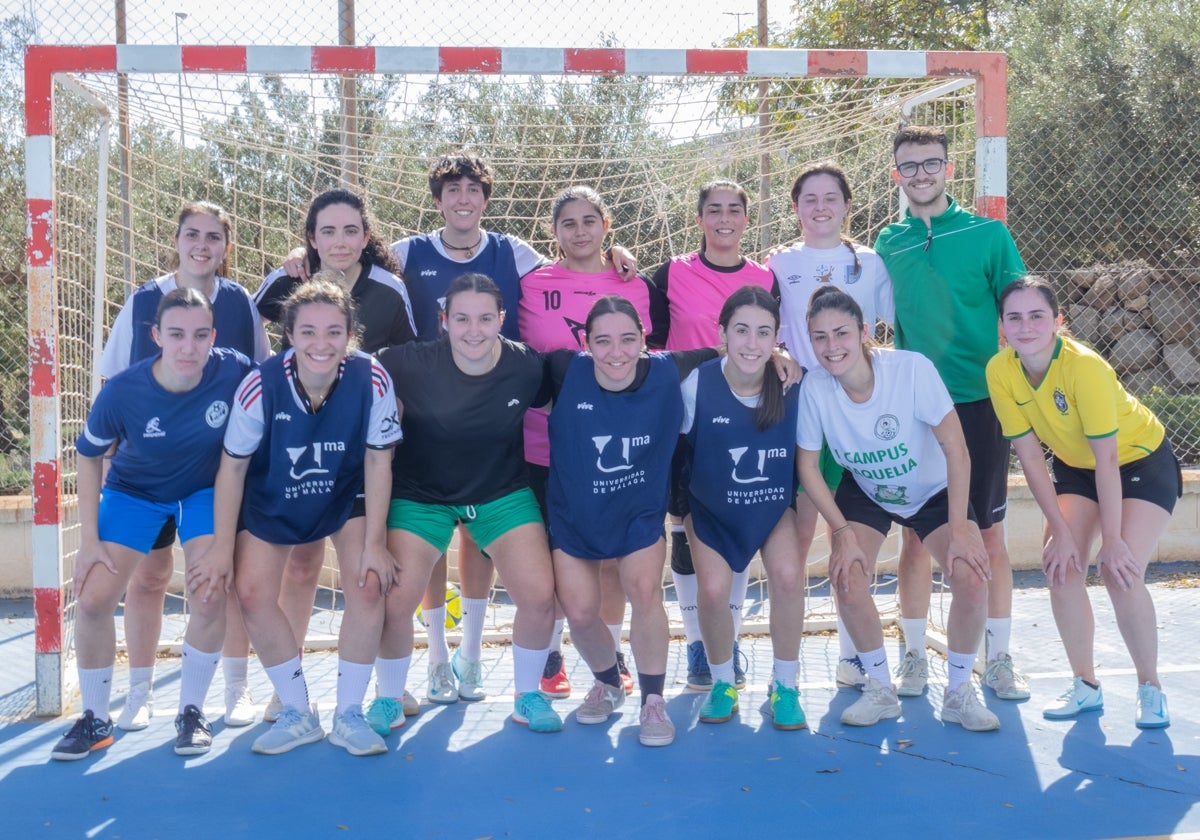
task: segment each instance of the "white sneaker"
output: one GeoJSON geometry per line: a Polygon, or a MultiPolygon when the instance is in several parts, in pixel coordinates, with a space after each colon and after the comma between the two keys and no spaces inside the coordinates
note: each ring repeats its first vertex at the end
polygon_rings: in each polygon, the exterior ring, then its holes
{"type": "Polygon", "coordinates": [[[284,707],[277,693],[273,693],[264,711],[263,718],[264,722],[271,723],[275,723],[278,719],[284,707]]]}
{"type": "Polygon", "coordinates": [[[841,722],[846,725],[855,726],[869,726],[885,719],[894,719],[900,717],[901,709],[895,687],[884,686],[873,678],[868,678],[861,697],[853,704],[845,709],[841,716],[841,722]]]}
{"type": "Polygon", "coordinates": [[[1170,722],[1165,695],[1159,688],[1147,682],[1139,686],[1136,703],[1136,716],[1135,723],[1138,728],[1149,729],[1165,728],[1169,726],[1170,722]]]}
{"type": "Polygon", "coordinates": [[[581,724],[603,724],[624,702],[626,697],[623,686],[613,686],[596,680],[587,694],[582,705],[576,710],[576,721],[581,724]]]}
{"type": "Polygon", "coordinates": [[[997,697],[1004,700],[1023,700],[1031,697],[1026,677],[1015,670],[1010,654],[1002,653],[988,663],[983,679],[983,683],[994,691],[997,697]]]}
{"type": "Polygon", "coordinates": [[[482,684],[482,669],[480,660],[471,660],[464,656],[460,656],[460,649],[456,649],[451,660],[451,667],[454,675],[458,682],[458,698],[464,701],[473,702],[482,700],[487,696],[482,684]]]}
{"type": "Polygon", "coordinates": [[[253,699],[246,684],[242,683],[227,686],[225,690],[225,711],[223,719],[226,726],[234,728],[248,726],[254,723],[256,719],[256,711],[253,699]]]}
{"type": "Polygon", "coordinates": [[[896,681],[896,694],[901,697],[917,697],[923,695],[928,682],[928,660],[920,655],[915,651],[910,650],[905,653],[894,674],[896,681]]]}
{"type": "Polygon", "coordinates": [[[138,731],[146,729],[149,725],[153,709],[153,695],[150,683],[142,682],[130,686],[123,709],[116,722],[118,727],[125,731],[138,731]]]}
{"type": "Polygon", "coordinates": [[[1098,686],[1094,688],[1083,681],[1081,677],[1075,677],[1070,686],[1055,702],[1043,709],[1043,718],[1054,720],[1070,719],[1085,712],[1102,710],[1103,706],[1102,689],[1098,686]]]}
{"type": "Polygon", "coordinates": [[[452,667],[449,662],[443,662],[432,666],[429,671],[428,678],[427,699],[431,702],[439,704],[455,704],[459,698],[458,691],[452,667]]]}
{"type": "Polygon", "coordinates": [[[418,716],[420,709],[419,703],[411,693],[406,689],[403,694],[402,701],[402,709],[404,717],[409,717],[418,716]]]}
{"type": "Polygon", "coordinates": [[[968,680],[952,692],[947,689],[944,694],[941,718],[944,723],[958,723],[969,731],[992,731],[1000,728],[1000,722],[997,716],[983,705],[976,693],[972,684],[968,680]]]}
{"type": "Polygon", "coordinates": [[[271,755],[286,753],[297,747],[321,740],[325,734],[321,727],[319,717],[315,707],[302,711],[292,706],[284,706],[280,712],[277,720],[269,730],[257,738],[253,744],[252,749],[255,753],[271,755]]]}
{"type": "Polygon", "coordinates": [[[835,679],[838,687],[861,688],[866,684],[867,677],[858,656],[850,658],[841,658],[838,662],[835,679]]]}
{"type": "Polygon", "coordinates": [[[366,756],[386,753],[388,749],[384,741],[368,724],[360,707],[354,706],[341,715],[335,715],[334,724],[329,736],[330,743],[343,748],[353,756],[366,756]]]}

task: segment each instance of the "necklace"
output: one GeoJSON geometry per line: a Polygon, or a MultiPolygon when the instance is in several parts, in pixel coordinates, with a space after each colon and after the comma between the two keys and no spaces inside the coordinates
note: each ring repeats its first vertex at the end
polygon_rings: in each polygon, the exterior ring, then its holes
{"type": "Polygon", "coordinates": [[[462,247],[449,244],[444,238],[443,230],[438,232],[439,239],[445,249],[452,251],[462,252],[466,260],[471,259],[475,253],[475,249],[482,243],[483,233],[481,229],[478,239],[473,245],[462,247]]]}

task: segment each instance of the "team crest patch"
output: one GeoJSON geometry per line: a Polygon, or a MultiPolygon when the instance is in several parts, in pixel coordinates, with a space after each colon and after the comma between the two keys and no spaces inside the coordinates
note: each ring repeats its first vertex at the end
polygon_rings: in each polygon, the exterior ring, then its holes
{"type": "Polygon", "coordinates": [[[210,404],[205,413],[205,419],[207,424],[212,428],[217,429],[223,427],[228,417],[229,409],[227,402],[216,400],[210,404]]]}
{"type": "Polygon", "coordinates": [[[898,435],[899,429],[899,422],[896,416],[889,414],[885,414],[880,416],[877,420],[874,429],[874,434],[878,439],[886,441],[892,440],[898,435]]]}
{"type": "Polygon", "coordinates": [[[876,485],[874,493],[875,501],[881,504],[904,505],[908,504],[906,493],[906,486],[900,485],[876,485]]]}
{"type": "Polygon", "coordinates": [[[862,276],[862,269],[861,265],[848,265],[844,267],[844,285],[852,285],[858,282],[862,276]]]}
{"type": "Polygon", "coordinates": [[[1068,404],[1064,394],[1060,389],[1056,389],[1053,393],[1053,400],[1056,407],[1063,416],[1068,415],[1068,404]]]}

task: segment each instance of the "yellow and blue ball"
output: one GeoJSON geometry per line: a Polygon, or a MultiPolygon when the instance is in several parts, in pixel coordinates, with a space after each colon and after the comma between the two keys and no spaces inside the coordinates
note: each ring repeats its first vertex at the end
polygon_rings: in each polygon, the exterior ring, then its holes
{"type": "MultiPolygon", "coordinates": [[[[445,618],[445,629],[453,629],[461,623],[463,608],[460,589],[456,584],[448,582],[446,587],[445,618]]],[[[425,623],[420,605],[419,604],[414,615],[423,627],[425,623]]]]}

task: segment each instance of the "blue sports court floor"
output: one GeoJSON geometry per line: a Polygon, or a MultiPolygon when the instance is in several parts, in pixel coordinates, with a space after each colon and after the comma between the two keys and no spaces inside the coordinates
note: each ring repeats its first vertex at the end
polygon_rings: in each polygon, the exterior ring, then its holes
{"type": "MultiPolygon", "coordinates": [[[[926,696],[903,701],[903,717],[862,730],[840,726],[839,715],[855,695],[835,687],[836,639],[806,636],[802,653],[802,696],[810,727],[802,732],[777,732],[762,714],[771,659],[769,638],[744,638],[751,680],[734,721],[716,727],[695,722],[701,696],[684,691],[686,667],[683,643],[673,643],[668,671],[668,704],[679,733],[673,746],[654,750],[638,745],[635,701],[605,726],[579,726],[569,714],[589,685],[591,676],[569,648],[565,651],[577,694],[555,705],[567,719],[560,735],[535,735],[510,722],[512,683],[507,649],[486,649],[487,684],[495,699],[441,708],[423,703],[421,713],[389,738],[390,754],[356,759],[323,741],[277,758],[253,755],[249,746],[263,725],[233,731],[215,723],[215,747],[209,755],[185,761],[172,753],[178,660],[160,661],[156,691],[157,709],[149,730],[119,734],[115,745],[86,761],[52,763],[49,749],[71,721],[30,719],[33,695],[33,624],[28,602],[0,601],[0,797],[5,815],[2,838],[309,837],[486,838],[677,838],[847,835],[938,838],[1103,838],[1200,836],[1200,566],[1175,564],[1151,571],[1161,630],[1161,670],[1174,724],[1164,731],[1139,731],[1132,725],[1135,679],[1102,590],[1092,590],[1097,614],[1097,660],[1105,692],[1106,710],[1069,722],[1046,722],[1039,710],[1065,688],[1069,675],[1039,574],[1020,573],[1014,611],[1014,656],[1031,681],[1034,698],[1021,704],[985,699],[1003,722],[999,733],[970,734],[938,720],[945,661],[931,650],[931,687],[926,696]]],[[[331,717],[337,664],[333,653],[311,653],[304,662],[326,725],[331,717]]],[[[261,670],[251,664],[252,688],[263,703],[271,693],[261,670]]],[[[223,687],[219,670],[208,712],[218,721],[223,687]]],[[[424,652],[417,652],[412,673],[424,675],[424,652]]],[[[119,666],[115,704],[126,679],[119,666]]]]}

